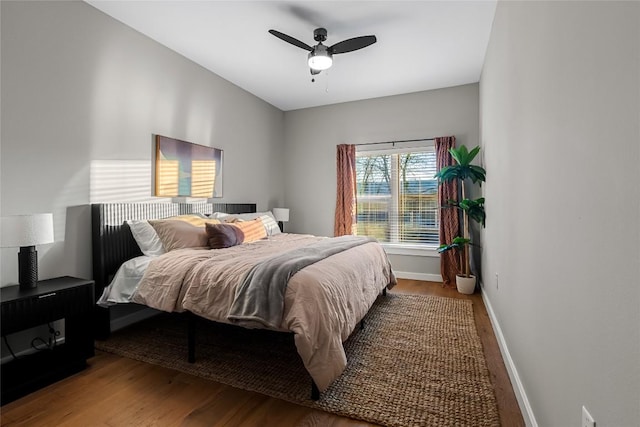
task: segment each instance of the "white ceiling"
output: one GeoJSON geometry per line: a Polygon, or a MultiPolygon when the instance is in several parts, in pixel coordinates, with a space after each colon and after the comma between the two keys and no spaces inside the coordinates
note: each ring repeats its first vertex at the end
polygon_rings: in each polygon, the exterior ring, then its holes
{"type": "Polygon", "coordinates": [[[343,102],[427,90],[478,82],[485,54],[497,1],[181,1],[114,1],[86,0],[91,5],[284,111],[343,102]],[[346,39],[364,35],[376,35],[378,42],[358,51],[335,55],[332,68],[317,76],[313,84],[307,64],[307,51],[287,43],[268,33],[268,29],[275,29],[313,46],[313,29],[325,27],[329,36],[324,44],[329,46],[346,39]]]}

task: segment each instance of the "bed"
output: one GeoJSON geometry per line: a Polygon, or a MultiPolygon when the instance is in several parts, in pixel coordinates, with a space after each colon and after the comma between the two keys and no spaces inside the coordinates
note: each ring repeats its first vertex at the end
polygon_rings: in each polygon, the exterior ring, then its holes
{"type": "MultiPolygon", "coordinates": [[[[114,303],[133,303],[164,311],[186,313],[190,319],[187,335],[189,361],[195,361],[195,326],[198,319],[234,324],[243,327],[269,329],[293,334],[297,350],[312,380],[312,397],[317,398],[346,368],[346,357],[342,344],[360,323],[377,297],[396,283],[386,254],[378,243],[369,239],[356,237],[331,238],[275,232],[263,238],[218,249],[182,247],[145,260],[127,221],[150,221],[161,235],[162,226],[176,223],[172,220],[158,221],[153,220],[189,215],[219,215],[223,212],[234,215],[256,211],[256,204],[185,203],[92,204],[93,263],[97,297],[109,293],[110,284],[121,268],[139,259],[145,262],[143,275],[128,298],[114,299],[114,303]]],[[[97,307],[96,323],[98,337],[106,338],[110,332],[110,307],[97,307]]],[[[235,225],[219,220],[220,225],[205,225],[210,240],[220,230],[236,229],[235,225]]],[[[253,220],[240,224],[246,231],[253,220]]]]}

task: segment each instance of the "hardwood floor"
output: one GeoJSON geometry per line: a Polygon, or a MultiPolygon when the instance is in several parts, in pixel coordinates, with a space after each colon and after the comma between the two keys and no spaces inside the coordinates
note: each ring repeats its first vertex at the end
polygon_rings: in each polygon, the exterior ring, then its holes
{"type": "MultiPolygon", "coordinates": [[[[88,369],[0,408],[0,421],[2,426],[194,426],[328,426],[337,427],[372,426],[370,424],[303,407],[263,395],[234,388],[160,367],[101,352],[89,360],[88,369]]],[[[466,296],[435,283],[407,280],[401,280],[392,292],[421,294],[470,299],[473,301],[475,321],[481,340],[497,398],[501,424],[506,427],[524,426],[524,422],[499,350],[496,339],[480,294],[466,296]]]]}

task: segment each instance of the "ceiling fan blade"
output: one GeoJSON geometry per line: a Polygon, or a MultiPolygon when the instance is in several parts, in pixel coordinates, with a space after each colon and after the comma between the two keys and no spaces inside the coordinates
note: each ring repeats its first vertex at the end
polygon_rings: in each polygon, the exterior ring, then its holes
{"type": "Polygon", "coordinates": [[[268,32],[284,41],[308,51],[313,51],[312,47],[292,37],[278,31],[272,29],[268,31],[268,32]]]}
{"type": "Polygon", "coordinates": [[[376,36],[372,35],[367,36],[362,36],[349,39],[339,42],[335,44],[328,49],[332,54],[336,54],[345,53],[361,49],[377,42],[376,36]]]}

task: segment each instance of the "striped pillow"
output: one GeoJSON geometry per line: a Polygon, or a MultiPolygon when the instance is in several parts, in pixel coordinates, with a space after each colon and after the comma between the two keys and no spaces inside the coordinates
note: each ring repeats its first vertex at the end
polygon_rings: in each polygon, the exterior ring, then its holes
{"type": "Polygon", "coordinates": [[[197,227],[202,227],[204,228],[207,223],[215,224],[219,224],[221,221],[217,219],[213,219],[204,217],[194,214],[184,214],[186,215],[172,216],[174,217],[164,218],[167,220],[178,220],[186,222],[197,227]]]}
{"type": "Polygon", "coordinates": [[[266,231],[267,236],[270,236],[278,234],[282,233],[277,223],[274,219],[274,218],[269,215],[263,215],[257,218],[261,220],[266,231]]]}
{"type": "Polygon", "coordinates": [[[259,218],[249,221],[243,221],[235,222],[230,224],[237,227],[243,232],[244,236],[243,242],[246,243],[253,242],[267,237],[266,230],[262,222],[259,218]]]}

